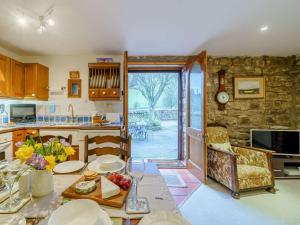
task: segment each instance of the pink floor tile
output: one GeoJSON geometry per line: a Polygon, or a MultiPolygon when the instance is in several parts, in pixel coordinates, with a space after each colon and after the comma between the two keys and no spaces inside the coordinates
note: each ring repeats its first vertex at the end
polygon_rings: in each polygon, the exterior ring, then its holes
{"type": "Polygon", "coordinates": [[[172,195],[175,201],[178,206],[184,202],[184,200],[188,198],[201,184],[201,182],[193,175],[186,169],[160,169],[160,172],[163,173],[171,173],[175,172],[179,174],[184,181],[186,182],[187,186],[186,188],[183,188],[169,187],[170,192],[172,195]]]}
{"type": "Polygon", "coordinates": [[[184,203],[184,201],[186,197],[187,196],[173,196],[174,199],[177,205],[180,205],[183,201],[184,203]]]}
{"type": "Polygon", "coordinates": [[[194,188],[171,188],[173,187],[169,188],[170,191],[172,195],[179,195],[183,196],[181,195],[186,195],[186,196],[193,192],[194,190],[194,188]]]}

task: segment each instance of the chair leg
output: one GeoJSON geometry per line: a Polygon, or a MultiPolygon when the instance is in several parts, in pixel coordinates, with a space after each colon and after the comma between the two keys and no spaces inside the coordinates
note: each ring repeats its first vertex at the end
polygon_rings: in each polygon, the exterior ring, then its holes
{"type": "Polygon", "coordinates": [[[276,193],[276,189],[274,187],[270,187],[266,189],[268,192],[275,194],[276,193]]]}
{"type": "Polygon", "coordinates": [[[231,196],[232,194],[232,197],[236,199],[240,199],[240,194],[237,192],[232,191],[231,196]]]}

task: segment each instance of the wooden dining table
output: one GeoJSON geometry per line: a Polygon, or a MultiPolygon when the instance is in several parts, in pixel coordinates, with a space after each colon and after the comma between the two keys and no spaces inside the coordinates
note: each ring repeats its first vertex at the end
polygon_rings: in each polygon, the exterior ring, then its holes
{"type": "MultiPolygon", "coordinates": [[[[145,165],[145,177],[148,173],[148,175],[157,175],[161,176],[160,172],[157,167],[155,163],[147,162],[145,165]]],[[[48,223],[44,221],[48,219],[46,218],[26,218],[26,216],[25,215],[26,221],[26,225],[45,225],[48,223]]],[[[114,218],[112,219],[118,220],[119,224],[122,220],[122,225],[136,225],[140,222],[140,218],[129,219],[121,218],[114,218]]],[[[70,174],[58,175],[59,176],[66,176],[66,179],[68,176],[77,175],[81,175],[83,172],[83,170],[75,173],[70,174]]],[[[30,207],[30,206],[25,205],[23,208],[30,207]]],[[[47,197],[43,197],[41,198],[45,198],[47,197]]]]}

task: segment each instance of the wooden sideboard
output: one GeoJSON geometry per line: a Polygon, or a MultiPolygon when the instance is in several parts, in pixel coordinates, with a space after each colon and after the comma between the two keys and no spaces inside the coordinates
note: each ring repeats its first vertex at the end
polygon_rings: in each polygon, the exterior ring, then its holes
{"type": "Polygon", "coordinates": [[[273,166],[274,176],[276,178],[300,178],[300,175],[290,176],[286,174],[285,174],[284,170],[288,168],[294,167],[296,170],[299,166],[300,168],[300,155],[287,155],[273,154],[272,162],[273,166]]]}

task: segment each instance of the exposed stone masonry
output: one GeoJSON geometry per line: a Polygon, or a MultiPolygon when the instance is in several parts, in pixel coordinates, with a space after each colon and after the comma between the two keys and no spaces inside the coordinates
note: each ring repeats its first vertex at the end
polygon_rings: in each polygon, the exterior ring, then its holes
{"type": "Polygon", "coordinates": [[[292,129],[299,128],[300,110],[300,82],[299,73],[295,74],[297,61],[296,56],[286,57],[272,57],[264,56],[262,57],[209,57],[208,62],[208,79],[207,83],[208,97],[207,101],[208,113],[208,122],[225,124],[228,128],[231,141],[236,144],[249,145],[250,129],[255,128],[275,128],[292,129]],[[266,80],[266,94],[265,99],[233,99],[233,76],[265,76],[266,80]],[[226,107],[226,111],[218,111],[217,104],[214,99],[218,88],[218,77],[217,72],[221,69],[226,69],[226,90],[230,96],[230,100],[226,107]]]}
{"type": "Polygon", "coordinates": [[[300,56],[298,56],[296,60],[296,65],[294,69],[295,77],[295,121],[297,125],[295,126],[298,128],[300,128],[300,56]]]}

